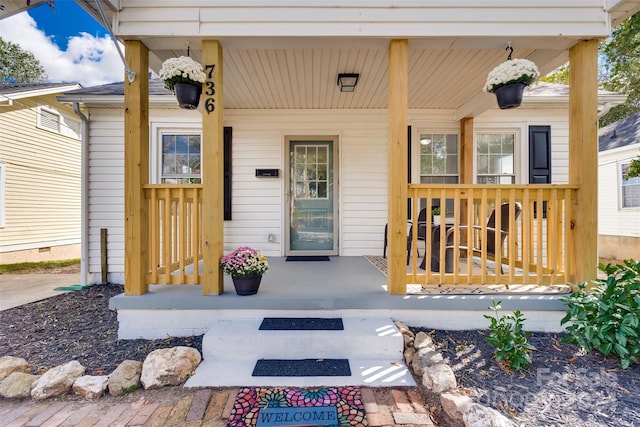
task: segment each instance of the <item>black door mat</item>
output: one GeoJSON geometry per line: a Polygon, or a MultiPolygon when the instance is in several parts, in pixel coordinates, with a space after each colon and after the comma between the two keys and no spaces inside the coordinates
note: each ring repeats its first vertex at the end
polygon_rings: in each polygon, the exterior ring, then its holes
{"type": "Polygon", "coordinates": [[[341,318],[295,318],[273,317],[268,317],[263,319],[263,320],[258,330],[344,330],[344,326],[341,318]]]}
{"type": "Polygon", "coordinates": [[[295,360],[273,359],[262,359],[257,361],[253,371],[252,376],[257,377],[295,377],[330,376],[351,376],[348,359],[305,359],[295,360]]]}
{"type": "Polygon", "coordinates": [[[288,256],[285,261],[330,261],[330,258],[327,256],[288,256]]]}

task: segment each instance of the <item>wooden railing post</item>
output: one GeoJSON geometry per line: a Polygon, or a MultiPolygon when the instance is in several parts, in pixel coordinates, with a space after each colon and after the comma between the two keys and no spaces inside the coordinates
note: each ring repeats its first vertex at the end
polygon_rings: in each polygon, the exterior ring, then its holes
{"type": "Polygon", "coordinates": [[[391,41],[389,46],[388,97],[389,138],[388,149],[388,230],[389,238],[387,291],[391,294],[406,294],[407,225],[407,206],[408,184],[407,175],[408,167],[406,154],[408,146],[407,126],[408,122],[408,41],[404,39],[391,41]]]}

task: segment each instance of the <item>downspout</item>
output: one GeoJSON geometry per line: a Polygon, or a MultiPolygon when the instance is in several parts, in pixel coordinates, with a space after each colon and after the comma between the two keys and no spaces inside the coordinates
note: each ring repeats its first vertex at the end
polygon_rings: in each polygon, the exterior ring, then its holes
{"type": "Polygon", "coordinates": [[[89,155],[88,138],[89,120],[80,110],[78,101],[72,103],[73,110],[80,118],[82,123],[81,130],[81,139],[82,143],[81,150],[81,264],[80,283],[83,287],[87,284],[88,270],[89,247],[88,242],[89,237],[88,216],[88,202],[89,198],[88,189],[88,159],[89,155]]]}
{"type": "Polygon", "coordinates": [[[602,118],[605,115],[610,111],[613,106],[611,103],[608,102],[604,104],[602,108],[603,109],[598,112],[598,119],[602,118]]]}

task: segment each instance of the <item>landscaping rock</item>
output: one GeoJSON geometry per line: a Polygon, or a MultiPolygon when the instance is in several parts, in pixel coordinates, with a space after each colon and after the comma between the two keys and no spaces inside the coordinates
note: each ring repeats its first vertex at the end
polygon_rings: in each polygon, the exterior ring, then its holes
{"type": "Polygon", "coordinates": [[[402,335],[405,335],[411,338],[415,338],[415,334],[407,327],[407,325],[401,322],[396,322],[396,325],[399,331],[402,335]]]}
{"type": "Polygon", "coordinates": [[[141,376],[141,382],[145,389],[158,388],[167,385],[180,385],[190,376],[201,361],[201,355],[195,348],[180,346],[167,349],[159,349],[152,352],[147,356],[143,364],[141,376]]]}
{"type": "Polygon", "coordinates": [[[451,368],[447,364],[442,363],[425,367],[422,372],[422,384],[430,391],[434,393],[441,393],[455,388],[457,384],[455,376],[451,368]]]}
{"type": "Polygon", "coordinates": [[[416,353],[416,350],[412,347],[407,347],[404,352],[404,356],[405,364],[411,367],[413,358],[416,353]]]}
{"type": "Polygon", "coordinates": [[[31,397],[31,391],[35,383],[40,377],[40,376],[22,372],[14,372],[0,382],[0,396],[9,399],[19,399],[31,397]]]}
{"type": "Polygon", "coordinates": [[[474,403],[469,405],[467,410],[463,415],[463,420],[466,427],[514,427],[514,425],[511,421],[494,409],[474,403]]]}
{"type": "Polygon", "coordinates": [[[469,407],[474,402],[469,396],[447,392],[440,395],[440,399],[441,405],[445,413],[454,421],[463,422],[463,414],[466,413],[469,407]]]}
{"type": "Polygon", "coordinates": [[[405,349],[409,348],[413,348],[414,338],[404,334],[402,335],[404,343],[404,347],[405,349]]]}
{"type": "Polygon", "coordinates": [[[107,376],[82,376],[77,378],[73,384],[73,391],[77,394],[81,396],[86,400],[94,400],[103,396],[107,388],[109,377],[107,376]]]}
{"type": "Polygon", "coordinates": [[[117,396],[134,391],[134,390],[140,386],[140,379],[143,363],[135,360],[125,360],[113,371],[109,377],[108,384],[109,393],[113,396],[117,396]]]}
{"type": "Polygon", "coordinates": [[[29,366],[28,362],[24,359],[16,357],[10,356],[4,356],[0,358],[0,381],[4,380],[7,377],[14,372],[30,373],[29,366]]]}
{"type": "Polygon", "coordinates": [[[58,396],[71,391],[72,386],[76,379],[85,374],[85,369],[78,361],[72,361],[62,365],[56,366],[43,374],[38,381],[31,392],[31,396],[36,400],[40,400],[55,396],[58,396]]]}
{"type": "Polygon", "coordinates": [[[416,374],[421,374],[424,368],[438,364],[443,363],[443,358],[441,353],[437,351],[430,348],[423,348],[416,352],[413,356],[411,361],[411,365],[413,370],[416,374]]]}
{"type": "Polygon", "coordinates": [[[433,340],[431,336],[424,332],[419,332],[415,337],[414,344],[413,344],[415,349],[420,350],[418,349],[429,348],[433,348],[433,340]]]}

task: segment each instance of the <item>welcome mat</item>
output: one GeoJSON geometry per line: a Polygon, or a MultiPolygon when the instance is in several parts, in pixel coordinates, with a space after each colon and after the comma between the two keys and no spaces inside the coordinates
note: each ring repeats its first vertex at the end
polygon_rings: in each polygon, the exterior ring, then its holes
{"type": "Polygon", "coordinates": [[[330,261],[330,258],[327,256],[288,256],[285,261],[330,261]]]}
{"type": "Polygon", "coordinates": [[[343,322],[341,318],[283,318],[267,317],[269,318],[264,318],[258,330],[344,330],[343,322]]]}
{"type": "MultiPolygon", "coordinates": [[[[232,410],[228,420],[228,427],[266,426],[274,420],[274,415],[266,408],[322,408],[320,414],[326,414],[325,409],[329,407],[336,407],[337,423],[330,419],[319,421],[322,415],[316,415],[316,422],[310,425],[336,425],[342,427],[365,427],[369,425],[367,421],[364,406],[359,387],[336,387],[305,389],[285,388],[266,388],[246,387],[239,390],[232,410]]],[[[288,414],[284,413],[281,418],[286,419],[304,418],[306,415],[296,415],[295,410],[288,414]]],[[[294,425],[282,422],[278,425],[294,425]]],[[[302,422],[296,425],[309,425],[302,422]]]]}
{"type": "Polygon", "coordinates": [[[282,359],[262,359],[258,360],[252,373],[253,377],[300,377],[323,376],[351,376],[351,372],[348,359],[298,359],[294,360],[282,359]]]}

